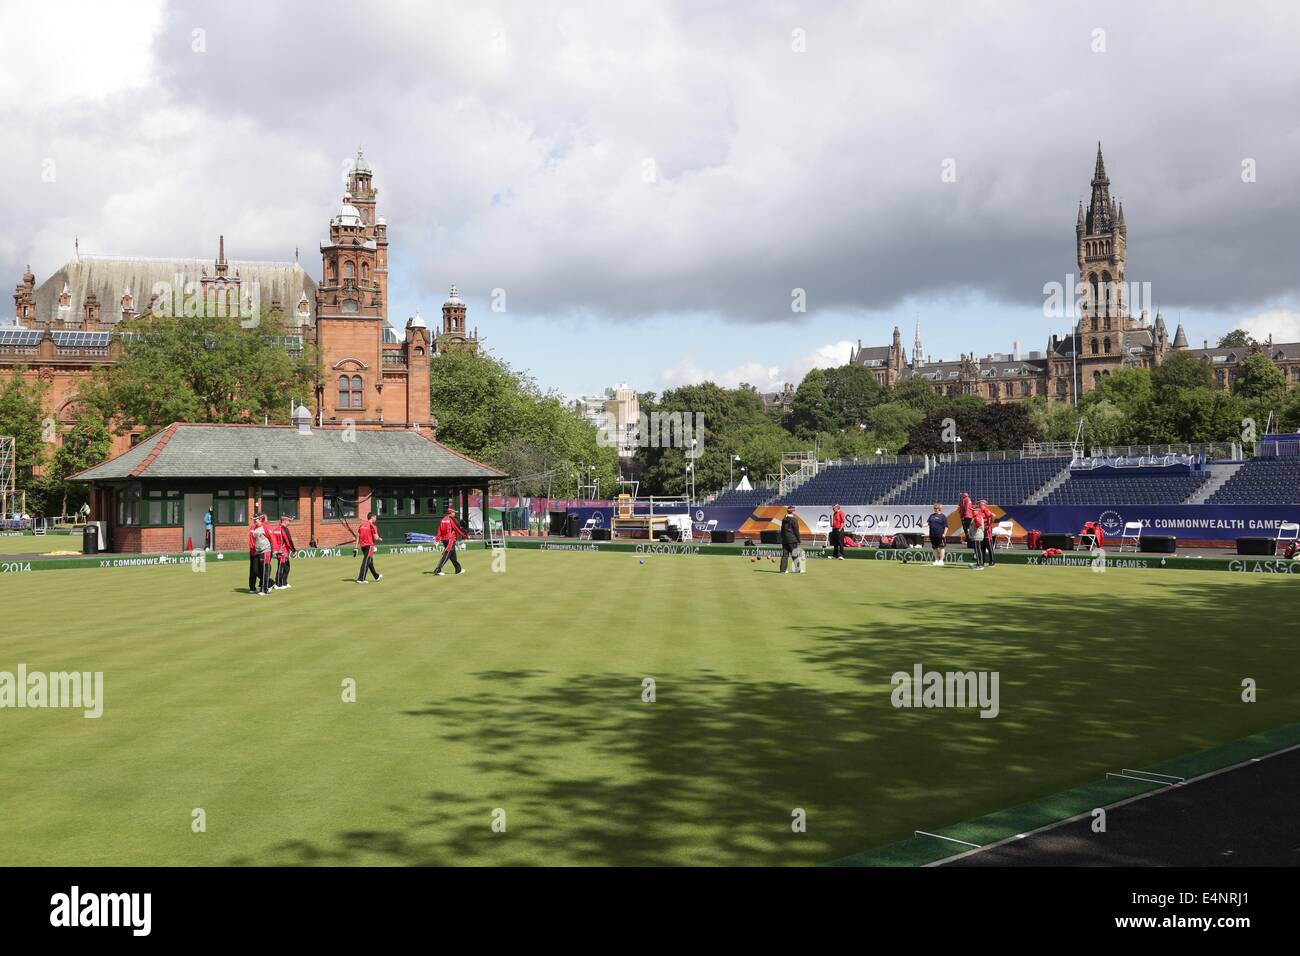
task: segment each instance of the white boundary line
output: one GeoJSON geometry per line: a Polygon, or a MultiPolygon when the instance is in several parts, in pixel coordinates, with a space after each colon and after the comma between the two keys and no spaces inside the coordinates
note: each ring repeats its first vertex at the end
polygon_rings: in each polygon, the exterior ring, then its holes
{"type": "Polygon", "coordinates": [[[978,849],[983,848],[982,845],[937,834],[925,831],[914,830],[914,836],[925,836],[939,839],[961,844],[969,847],[973,847],[978,849]]]}
{"type": "MultiPolygon", "coordinates": [[[[974,855],[980,852],[998,847],[1090,817],[1093,811],[1087,810],[1071,817],[1042,826],[1028,832],[1001,839],[992,843],[923,865],[925,867],[935,867],[974,855]]],[[[1234,770],[1300,749],[1300,743],[1259,757],[1255,757],[1185,780],[1184,785],[1200,782],[1234,770]]],[[[1102,808],[1108,811],[1145,799],[1153,795],[1168,792],[1164,789],[1154,790],[1107,805],[1102,808]]],[[[1146,781],[1154,784],[1158,781],[1146,781]]],[[[1135,780],[1139,778],[1127,778],[1135,780]]]]}

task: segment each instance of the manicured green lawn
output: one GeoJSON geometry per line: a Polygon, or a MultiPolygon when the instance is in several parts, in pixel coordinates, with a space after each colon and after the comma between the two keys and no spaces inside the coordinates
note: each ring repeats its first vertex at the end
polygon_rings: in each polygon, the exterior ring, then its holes
{"type": "Polygon", "coordinates": [[[299,560],[292,589],[262,599],[244,593],[245,563],[212,561],[203,575],[181,567],[68,570],[1,576],[0,670],[103,670],[106,708],[100,720],[61,710],[0,710],[0,840],[8,864],[805,864],[823,862],[1094,780],[1108,770],[1144,765],[1300,720],[1300,683],[1294,626],[1300,606],[1300,581],[1289,575],[1004,566],[983,572],[876,561],[814,562],[808,575],[777,576],[773,565],[735,558],[513,551],[505,573],[492,573],[490,554],[469,552],[465,577],[434,578],[429,555],[382,556],[383,582],[358,588],[352,559],[299,560]],[[1000,672],[1000,716],[981,720],[973,710],[892,708],[890,674],[918,663],[929,669],[988,669],[1000,672]],[[1240,684],[1248,676],[1259,682],[1259,703],[1241,703],[1240,684]],[[793,809],[807,811],[807,833],[791,832],[793,809]],[[206,833],[190,832],[193,809],[206,811],[206,833]],[[343,680],[356,680],[357,703],[341,702],[343,680]],[[506,833],[492,832],[495,808],[505,810],[506,833]],[[646,678],[656,681],[656,701],[641,700],[646,678]]]}
{"type": "Polygon", "coordinates": [[[80,553],[82,548],[82,539],[81,535],[57,534],[37,535],[25,534],[23,535],[0,535],[0,555],[26,553],[48,553],[54,551],[67,551],[80,553]]]}

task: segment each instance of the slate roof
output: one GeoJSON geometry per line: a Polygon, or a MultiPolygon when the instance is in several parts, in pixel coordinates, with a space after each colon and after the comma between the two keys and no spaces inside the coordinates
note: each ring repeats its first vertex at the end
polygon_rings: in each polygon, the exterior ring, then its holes
{"type": "Polygon", "coordinates": [[[224,425],[175,423],[114,459],[74,475],[72,481],[98,481],[132,479],[226,479],[273,480],[277,478],[329,479],[366,478],[425,480],[448,479],[499,479],[506,473],[468,458],[419,432],[408,430],[354,430],[345,442],[346,430],[313,428],[309,434],[300,434],[295,426],[224,425]]]}
{"type": "MultiPolygon", "coordinates": [[[[81,319],[84,299],[92,290],[98,299],[101,322],[111,322],[119,319],[123,290],[131,289],[136,311],[142,312],[147,308],[156,283],[165,283],[182,295],[188,282],[200,283],[205,270],[208,277],[215,277],[215,259],[153,259],[137,257],[82,256],[61,267],[34,290],[35,321],[51,321],[60,318],[58,301],[66,282],[71,298],[69,313],[72,319],[81,319]]],[[[316,282],[294,262],[262,262],[229,260],[229,276],[233,279],[238,271],[242,289],[257,283],[262,308],[267,309],[277,299],[286,316],[293,320],[300,298],[305,294],[308,304],[307,324],[314,324],[316,282]]]]}

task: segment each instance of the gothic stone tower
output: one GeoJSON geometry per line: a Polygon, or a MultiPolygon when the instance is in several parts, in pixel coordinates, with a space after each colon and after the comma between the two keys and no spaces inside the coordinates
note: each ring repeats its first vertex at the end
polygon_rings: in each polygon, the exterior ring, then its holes
{"type": "MultiPolygon", "coordinates": [[[[359,150],[350,170],[340,209],[329,223],[329,239],[321,242],[322,278],[317,290],[316,337],[321,356],[324,384],[318,395],[318,408],[325,423],[350,420],[360,425],[378,425],[384,422],[383,334],[387,323],[387,228],[384,220],[375,216],[377,191],[373,186],[371,168],[359,150]]],[[[399,397],[392,417],[400,421],[404,416],[405,395],[399,397]]]]}
{"type": "Polygon", "coordinates": [[[1135,327],[1125,297],[1126,244],[1127,238],[1123,207],[1112,198],[1099,142],[1091,188],[1091,196],[1087,209],[1080,203],[1076,224],[1078,283],[1088,291],[1075,331],[1075,347],[1078,359],[1081,394],[1091,391],[1102,376],[1122,367],[1124,333],[1135,327]]]}

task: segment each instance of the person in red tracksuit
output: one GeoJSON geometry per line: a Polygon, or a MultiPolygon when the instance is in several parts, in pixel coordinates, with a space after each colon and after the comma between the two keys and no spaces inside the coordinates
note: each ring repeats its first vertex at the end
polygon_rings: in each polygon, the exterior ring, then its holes
{"type": "Polygon", "coordinates": [[[283,524],[267,525],[267,533],[272,545],[271,556],[278,564],[276,570],[271,573],[272,582],[271,589],[281,589],[283,586],[280,581],[279,569],[283,568],[286,557],[286,548],[283,531],[283,524]]]}
{"type": "Polygon", "coordinates": [[[378,535],[374,512],[369,512],[366,520],[359,525],[357,535],[358,546],[363,555],[357,583],[363,584],[368,583],[366,578],[367,572],[373,574],[376,581],[382,580],[382,575],[375,568],[373,558],[375,543],[383,539],[378,535]]]}
{"type": "Polygon", "coordinates": [[[297,549],[289,526],[289,517],[281,516],[279,525],[276,530],[279,534],[281,549],[276,551],[276,556],[279,562],[277,571],[276,588],[286,589],[291,587],[288,580],[292,552],[297,549]]]}
{"type": "Polygon", "coordinates": [[[968,492],[962,492],[959,499],[958,511],[963,529],[963,533],[968,543],[971,543],[971,525],[974,509],[968,492]]]}
{"type": "Polygon", "coordinates": [[[261,579],[261,558],[256,552],[254,536],[254,531],[259,525],[258,516],[254,514],[250,522],[248,538],[249,566],[248,591],[253,594],[258,591],[261,579]]]}
{"type": "Polygon", "coordinates": [[[831,521],[831,533],[833,546],[833,558],[844,561],[844,532],[845,516],[840,505],[835,503],[831,521]]]}
{"type": "Polygon", "coordinates": [[[454,516],[454,508],[449,507],[440,522],[435,539],[445,547],[444,553],[435,570],[435,575],[445,576],[442,568],[449,559],[455,568],[458,575],[464,573],[456,554],[456,543],[459,538],[469,537],[458,525],[454,516]]]}
{"type": "Polygon", "coordinates": [[[985,499],[980,499],[977,510],[983,517],[983,526],[985,530],[984,538],[982,543],[987,566],[994,566],[996,562],[993,547],[992,531],[994,526],[994,516],[985,499]]]}

